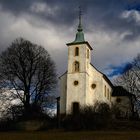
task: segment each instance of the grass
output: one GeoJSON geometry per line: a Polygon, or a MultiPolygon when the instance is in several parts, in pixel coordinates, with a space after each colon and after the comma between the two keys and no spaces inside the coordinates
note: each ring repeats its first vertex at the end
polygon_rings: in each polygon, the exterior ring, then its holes
{"type": "Polygon", "coordinates": [[[136,131],[132,132],[130,131],[126,132],[114,131],[90,131],[72,132],[63,132],[53,131],[49,131],[47,132],[0,132],[0,140],[139,140],[140,138],[140,131],[136,131]]]}

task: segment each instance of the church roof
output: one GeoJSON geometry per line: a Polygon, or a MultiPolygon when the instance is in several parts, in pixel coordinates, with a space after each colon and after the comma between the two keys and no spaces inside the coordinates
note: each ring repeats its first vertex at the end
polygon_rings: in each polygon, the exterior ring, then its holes
{"type": "Polygon", "coordinates": [[[105,74],[103,74],[103,77],[109,85],[113,88],[114,88],[113,84],[111,82],[105,74]]]}
{"type": "Polygon", "coordinates": [[[89,47],[90,50],[94,50],[93,49],[87,41],[82,41],[84,42],[77,42],[67,43],[67,46],[72,45],[85,44],[89,47]]]}
{"type": "Polygon", "coordinates": [[[102,74],[105,81],[113,88],[114,86],[113,85],[106,75],[100,71],[91,63],[90,63],[93,68],[101,74],[102,74]]]}
{"type": "Polygon", "coordinates": [[[79,6],[79,24],[77,30],[76,36],[74,41],[73,42],[73,43],[77,43],[84,42],[85,41],[84,36],[82,25],[81,21],[81,17],[82,13],[81,15],[81,10],[79,6]]]}
{"type": "Polygon", "coordinates": [[[84,42],[85,41],[84,36],[84,35],[81,23],[79,21],[79,23],[76,35],[75,40],[74,39],[73,43],[77,43],[84,42]]]}
{"type": "Polygon", "coordinates": [[[136,95],[132,94],[125,89],[121,86],[114,86],[112,94],[112,96],[126,96],[130,97],[134,96],[135,98],[135,96],[136,95]]]}
{"type": "Polygon", "coordinates": [[[67,71],[65,71],[62,75],[58,77],[59,79],[66,74],[67,74],[67,71]]]}

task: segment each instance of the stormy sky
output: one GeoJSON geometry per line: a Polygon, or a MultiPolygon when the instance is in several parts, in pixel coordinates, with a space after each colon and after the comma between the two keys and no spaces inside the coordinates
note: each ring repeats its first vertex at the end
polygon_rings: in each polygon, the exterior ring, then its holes
{"type": "Polygon", "coordinates": [[[92,64],[96,67],[101,71],[108,75],[110,79],[120,74],[129,67],[129,63],[140,52],[140,0],[0,0],[0,51],[5,50],[10,44],[14,40],[19,37],[22,37],[34,43],[36,43],[45,47],[51,55],[56,64],[58,73],[60,75],[67,70],[67,48],[66,44],[74,41],[78,23],[78,9],[79,5],[81,6],[83,15],[82,16],[82,23],[84,31],[86,41],[90,43],[93,48],[92,55],[92,64]]]}

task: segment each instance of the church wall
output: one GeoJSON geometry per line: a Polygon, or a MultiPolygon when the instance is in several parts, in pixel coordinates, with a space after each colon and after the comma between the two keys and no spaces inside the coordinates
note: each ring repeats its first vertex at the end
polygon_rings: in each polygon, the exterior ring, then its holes
{"type": "Polygon", "coordinates": [[[89,64],[89,72],[88,70],[89,74],[89,78],[88,89],[87,96],[86,100],[87,104],[92,105],[94,104],[102,98],[101,95],[102,97],[102,76],[98,71],[94,69],[92,65],[89,64]],[[95,86],[93,89],[92,84],[95,84],[96,88],[95,86]]]}
{"type": "Polygon", "coordinates": [[[65,114],[66,112],[66,95],[67,83],[66,85],[67,81],[67,74],[66,74],[61,77],[60,78],[60,112],[61,114],[65,114]]]}
{"type": "Polygon", "coordinates": [[[85,105],[86,93],[86,83],[85,85],[86,80],[85,80],[87,75],[84,73],[77,73],[73,74],[68,74],[68,78],[67,83],[68,87],[67,88],[67,112],[71,112],[72,106],[72,104],[75,102],[77,102],[81,105],[79,106],[85,105]],[[74,81],[78,81],[79,82],[78,85],[74,85],[74,81]]]}
{"type": "Polygon", "coordinates": [[[103,77],[103,75],[99,72],[91,65],[90,64],[88,72],[89,74],[88,86],[86,98],[86,104],[92,105],[93,104],[97,102],[98,100],[98,102],[102,102],[111,103],[111,98],[112,88],[110,86],[103,77]],[[92,84],[94,84],[97,86],[95,87],[93,89],[92,84]],[[105,95],[105,91],[104,87],[106,86],[106,97],[105,95]]]}

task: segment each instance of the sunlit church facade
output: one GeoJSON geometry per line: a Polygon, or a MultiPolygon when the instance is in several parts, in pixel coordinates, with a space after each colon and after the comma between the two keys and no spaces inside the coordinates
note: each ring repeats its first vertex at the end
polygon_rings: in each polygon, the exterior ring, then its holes
{"type": "Polygon", "coordinates": [[[112,101],[114,101],[119,97],[115,96],[113,98],[112,94],[113,90],[113,86],[111,82],[107,77],[106,75],[102,73],[94,67],[91,63],[91,54],[93,49],[88,42],[89,41],[85,41],[84,36],[84,35],[81,23],[81,17],[79,17],[79,23],[75,39],[73,42],[67,44],[68,48],[68,66],[67,70],[64,74],[60,76],[60,114],[67,114],[71,112],[74,104],[76,103],[80,105],[80,106],[93,105],[93,107],[96,102],[103,102],[108,104],[111,105],[112,101]]]}

